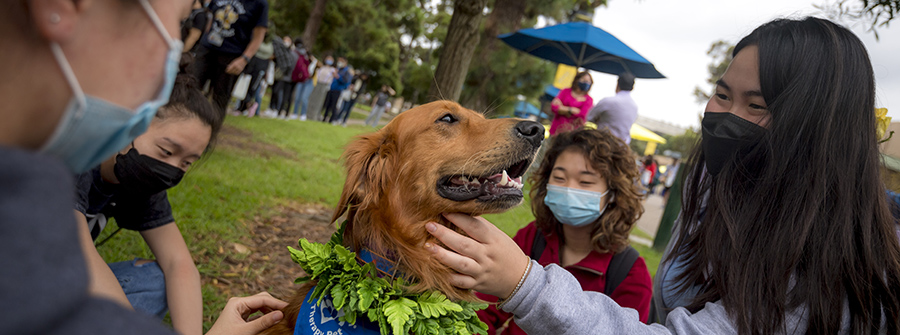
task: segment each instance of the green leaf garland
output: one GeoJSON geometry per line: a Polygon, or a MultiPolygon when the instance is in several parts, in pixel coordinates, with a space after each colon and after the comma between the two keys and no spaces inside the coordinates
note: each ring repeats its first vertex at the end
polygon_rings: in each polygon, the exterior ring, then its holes
{"type": "Polygon", "coordinates": [[[318,281],[309,302],[315,300],[318,305],[326,295],[330,297],[335,308],[345,314],[338,319],[353,324],[362,316],[379,325],[382,335],[401,335],[405,334],[430,335],[462,335],[487,334],[488,326],[477,317],[476,311],[486,308],[487,304],[462,301],[454,302],[448,299],[442,292],[432,291],[416,294],[407,292],[408,283],[402,278],[387,279],[377,276],[377,271],[372,263],[361,265],[357,262],[355,253],[342,246],[343,225],[327,244],[312,243],[305,239],[299,241],[300,250],[288,247],[292,260],[300,265],[310,276],[295,279],[296,284],[314,280],[318,281]]]}

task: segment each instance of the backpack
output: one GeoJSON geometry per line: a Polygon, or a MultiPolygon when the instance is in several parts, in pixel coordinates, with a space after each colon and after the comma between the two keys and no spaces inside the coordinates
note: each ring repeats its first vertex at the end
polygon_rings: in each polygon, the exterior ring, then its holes
{"type": "MultiPolygon", "coordinates": [[[[606,276],[604,294],[610,296],[626,277],[628,273],[639,256],[638,251],[629,245],[628,247],[621,252],[614,254],[610,262],[606,271],[606,276]]],[[[537,261],[543,252],[546,246],[546,240],[542,232],[538,229],[535,235],[531,250],[530,257],[537,261]]]]}
{"type": "Polygon", "coordinates": [[[298,59],[296,64],[292,72],[291,77],[292,82],[304,82],[310,78],[310,74],[309,69],[310,61],[307,56],[298,53],[298,59]]]}

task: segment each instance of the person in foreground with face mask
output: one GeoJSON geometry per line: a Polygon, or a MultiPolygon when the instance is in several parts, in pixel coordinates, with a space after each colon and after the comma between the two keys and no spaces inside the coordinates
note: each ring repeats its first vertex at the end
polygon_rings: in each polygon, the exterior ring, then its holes
{"type": "Polygon", "coordinates": [[[200,159],[221,127],[223,119],[198,89],[189,75],[179,75],[168,103],[159,110],[145,133],[139,136],[127,147],[95,168],[76,176],[76,218],[88,230],[91,241],[84,241],[85,248],[96,253],[93,243],[105,227],[108,219],[115,218],[117,227],[138,231],[154,254],[156,261],[137,259],[108,264],[118,281],[117,285],[102,289],[124,292],[130,304],[137,310],[163,318],[170,308],[172,324],[181,334],[202,334],[202,304],[199,274],[179,229],[175,224],[166,190],[176,185],[194,162],[200,159]]]}
{"type": "MultiPolygon", "coordinates": [[[[629,148],[607,130],[602,131],[582,129],[556,135],[541,165],[532,175],[531,206],[535,220],[517,232],[513,239],[520,248],[542,266],[556,264],[572,274],[584,291],[607,292],[618,305],[638,310],[641,321],[646,321],[651,301],[651,279],[645,262],[628,243],[629,231],[643,212],[638,187],[634,182],[639,174],[629,148]],[[634,253],[633,263],[614,270],[613,256],[622,257],[627,251],[634,253]],[[609,276],[620,276],[621,281],[616,287],[609,287],[609,276]]],[[[509,325],[501,334],[526,334],[512,319],[512,314],[500,311],[496,304],[477,312],[493,334],[509,320],[509,325]]],[[[486,301],[496,301],[497,297],[478,295],[486,301]]]]}
{"type": "Polygon", "coordinates": [[[679,221],[671,243],[656,275],[655,310],[666,313],[662,324],[644,325],[633,310],[621,308],[605,295],[582,291],[573,275],[555,265],[544,267],[527,259],[505,234],[482,219],[458,215],[447,215],[470,238],[430,222],[425,228],[458,254],[434,245],[425,246],[442,262],[462,273],[453,278],[459,286],[506,298],[502,309],[515,315],[516,324],[531,334],[900,334],[900,248],[879,171],[880,162],[876,135],[874,74],[864,44],[849,30],[822,18],[777,19],[758,27],[735,46],[733,59],[707,105],[702,124],[701,144],[692,157],[679,221]]]}
{"type": "MultiPolygon", "coordinates": [[[[179,23],[190,10],[191,0],[100,0],[94,1],[14,0],[7,2],[0,16],[0,44],[10,47],[8,52],[0,53],[0,71],[11,78],[0,85],[0,99],[16,102],[14,108],[0,109],[0,233],[0,301],[5,310],[0,315],[0,334],[172,334],[171,330],[156,319],[130,310],[128,304],[99,289],[109,277],[93,275],[86,248],[79,244],[79,234],[88,231],[74,219],[72,207],[72,174],[87,171],[127,146],[147,128],[159,107],[166,103],[172,90],[181,52],[179,23]]],[[[230,300],[208,334],[254,334],[280,321],[285,303],[266,294],[230,300]],[[267,314],[248,322],[248,317],[258,311],[267,314]]]]}
{"type": "Polygon", "coordinates": [[[549,131],[551,136],[555,135],[561,132],[574,130],[582,127],[585,123],[587,115],[593,104],[593,100],[588,94],[589,90],[592,85],[592,79],[589,72],[585,71],[576,74],[573,80],[571,87],[560,91],[551,103],[551,110],[554,115],[549,131]]]}

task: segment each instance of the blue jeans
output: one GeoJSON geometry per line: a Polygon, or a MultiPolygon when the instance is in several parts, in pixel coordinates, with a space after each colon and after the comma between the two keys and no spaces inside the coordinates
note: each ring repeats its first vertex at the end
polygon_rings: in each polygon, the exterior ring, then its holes
{"type": "Polygon", "coordinates": [[[307,112],[310,94],[311,94],[314,87],[314,85],[311,78],[301,83],[297,83],[294,92],[295,102],[293,111],[294,115],[298,115],[298,109],[300,109],[300,115],[307,115],[307,112]]]}
{"type": "Polygon", "coordinates": [[[380,121],[381,117],[387,106],[380,106],[376,105],[372,107],[370,114],[365,121],[366,126],[378,127],[377,126],[380,121]]]}
{"type": "Polygon", "coordinates": [[[132,260],[113,263],[108,264],[134,309],[148,314],[157,316],[162,320],[168,311],[165,282],[165,278],[163,273],[157,262],[153,261],[139,265],[134,264],[140,259],[136,258],[132,260]]]}

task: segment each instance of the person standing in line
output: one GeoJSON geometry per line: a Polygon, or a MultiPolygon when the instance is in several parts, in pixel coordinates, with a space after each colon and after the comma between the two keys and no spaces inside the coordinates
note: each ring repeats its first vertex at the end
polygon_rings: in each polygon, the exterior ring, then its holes
{"type": "Polygon", "coordinates": [[[248,89],[248,92],[245,98],[241,103],[239,110],[244,112],[245,115],[251,116],[257,114],[260,102],[258,98],[261,84],[265,79],[265,73],[268,69],[269,62],[273,57],[274,49],[270,34],[267,33],[263,42],[260,46],[254,57],[246,67],[243,73],[251,75],[251,83],[248,89]]]}
{"type": "Polygon", "coordinates": [[[317,64],[317,60],[303,44],[302,39],[298,37],[295,40],[296,50],[298,54],[298,63],[292,74],[292,78],[295,82],[295,88],[293,93],[294,101],[294,107],[292,117],[294,119],[298,118],[298,113],[300,121],[305,121],[307,117],[307,110],[309,101],[309,97],[314,87],[314,77],[317,64]]]}
{"type": "Polygon", "coordinates": [[[576,74],[570,88],[562,89],[551,102],[551,110],[554,115],[549,131],[551,136],[561,132],[574,130],[582,127],[589,110],[593,104],[593,100],[588,94],[593,82],[589,73],[586,71],[576,74]]]}
{"type": "Polygon", "coordinates": [[[362,71],[355,71],[358,73],[354,75],[353,84],[347,89],[351,91],[350,99],[343,104],[341,108],[341,117],[339,117],[339,122],[345,127],[346,127],[349,116],[358,99],[362,96],[366,89],[368,78],[368,74],[362,71]]]}
{"type": "Polygon", "coordinates": [[[212,14],[207,11],[207,9],[202,0],[194,0],[192,6],[192,10],[188,18],[183,22],[181,27],[182,41],[184,44],[184,52],[196,53],[196,49],[199,44],[198,41],[208,32],[212,22],[212,14]]]}
{"type": "Polygon", "coordinates": [[[231,97],[234,84],[237,78],[255,55],[263,40],[268,27],[268,16],[269,6],[267,0],[216,0],[211,2],[208,8],[212,15],[213,21],[209,31],[201,40],[200,47],[196,52],[197,59],[192,72],[202,88],[208,80],[213,102],[223,115],[227,112],[226,108],[231,97]]]}
{"type": "Polygon", "coordinates": [[[269,109],[273,111],[275,116],[283,119],[287,118],[290,105],[291,95],[293,91],[292,73],[297,63],[298,56],[292,49],[293,45],[292,40],[289,36],[283,36],[281,43],[274,43],[275,71],[274,77],[275,81],[273,88],[269,109]]]}
{"type": "Polygon", "coordinates": [[[609,128],[613,134],[629,144],[631,140],[630,131],[632,124],[636,121],[638,114],[638,110],[637,105],[631,97],[631,91],[633,90],[635,77],[627,72],[618,77],[616,89],[616,95],[602,99],[591,109],[587,117],[587,120],[594,122],[598,129],[609,128]]]}
{"type": "Polygon", "coordinates": [[[316,77],[315,86],[310,94],[308,111],[313,114],[308,115],[308,119],[319,121],[324,121],[321,112],[324,106],[325,99],[328,92],[334,79],[337,75],[337,71],[334,67],[334,58],[329,54],[320,65],[320,66],[316,71],[316,77]]]}
{"type": "Polygon", "coordinates": [[[661,194],[664,198],[664,203],[668,201],[669,192],[677,178],[677,174],[680,167],[680,161],[678,158],[674,158],[672,164],[669,165],[666,170],[665,175],[664,187],[661,194]]]}
{"type": "Polygon", "coordinates": [[[640,183],[652,194],[651,185],[657,172],[657,165],[655,161],[651,155],[647,155],[642,162],[641,167],[640,183]]]}
{"type": "Polygon", "coordinates": [[[336,75],[326,96],[324,104],[323,117],[323,122],[335,123],[338,105],[340,94],[349,86],[352,75],[345,58],[341,57],[338,57],[337,64],[337,70],[336,75]]]}
{"type": "Polygon", "coordinates": [[[377,92],[371,110],[370,114],[365,121],[366,126],[376,127],[380,123],[381,117],[388,105],[390,97],[394,95],[395,93],[393,89],[386,85],[382,85],[381,89],[377,92]]]}

